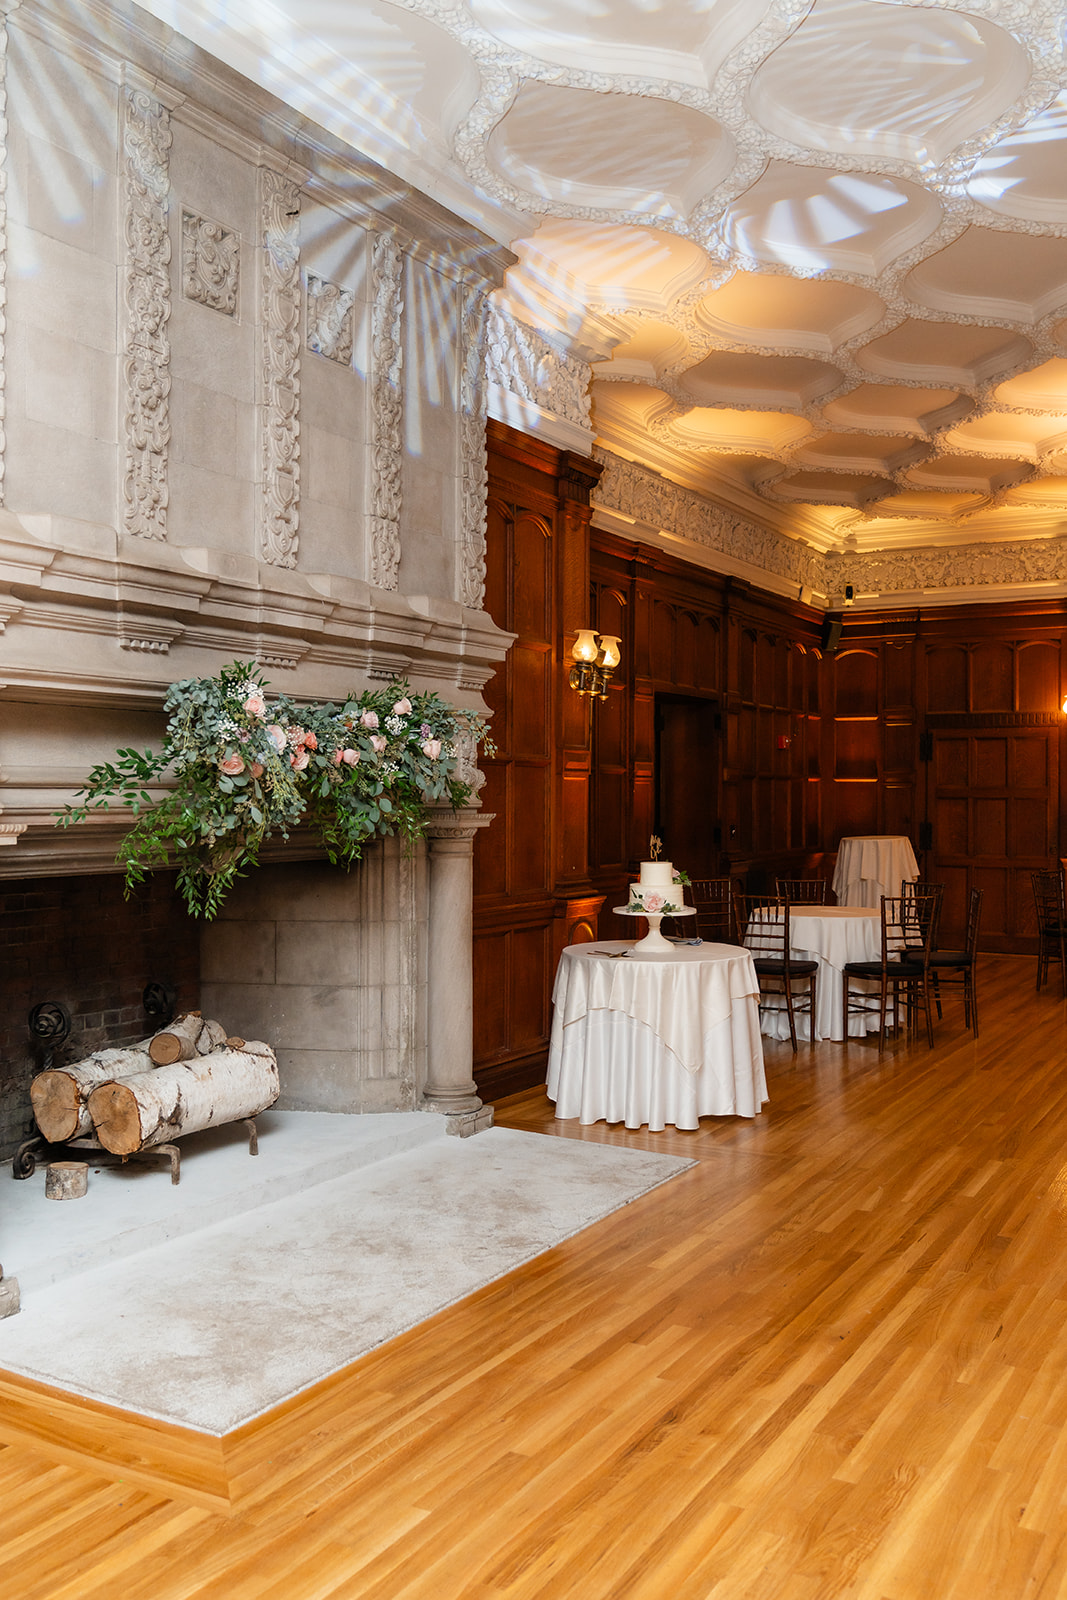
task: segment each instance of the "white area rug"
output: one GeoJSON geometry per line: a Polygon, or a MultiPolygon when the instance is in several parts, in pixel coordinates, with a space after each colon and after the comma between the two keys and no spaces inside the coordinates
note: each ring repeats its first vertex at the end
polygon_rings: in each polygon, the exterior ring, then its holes
{"type": "Polygon", "coordinates": [[[90,1192],[82,1201],[46,1201],[42,1175],[3,1188],[4,1203],[17,1194],[22,1214],[66,1240],[49,1258],[63,1265],[63,1280],[34,1287],[33,1260],[20,1249],[18,1222],[4,1207],[3,1267],[21,1280],[24,1310],[0,1324],[0,1367],[133,1411],[216,1435],[226,1433],[692,1166],[684,1159],[495,1128],[464,1140],[445,1135],[440,1120],[412,1114],[418,1146],[336,1176],[336,1152],[346,1123],[365,1135],[381,1118],[274,1116],[250,1178],[249,1155],[235,1139],[183,1161],[182,1183],[172,1191],[167,1171],[130,1175],[130,1170],[90,1175],[90,1192]],[[130,1222],[122,1260],[105,1259],[111,1236],[82,1251],[82,1264],[105,1253],[104,1264],[78,1268],[72,1232],[100,1233],[100,1218],[119,1203],[130,1222]],[[317,1122],[325,1140],[323,1159],[292,1193],[298,1165],[286,1156],[286,1122],[307,1148],[317,1122]],[[226,1197],[231,1172],[238,1185],[259,1184],[254,1206],[233,1216],[239,1190],[226,1197]],[[185,1214],[171,1238],[163,1212],[169,1191],[185,1214]],[[273,1160],[287,1194],[270,1200],[265,1175],[273,1160]],[[215,1220],[200,1216],[206,1203],[214,1204],[215,1220]]]}

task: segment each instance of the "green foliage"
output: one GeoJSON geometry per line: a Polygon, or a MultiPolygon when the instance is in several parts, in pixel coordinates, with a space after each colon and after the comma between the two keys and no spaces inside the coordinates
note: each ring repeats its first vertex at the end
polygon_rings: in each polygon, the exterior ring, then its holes
{"type": "Polygon", "coordinates": [[[136,818],[117,852],[129,891],[156,868],[176,866],[178,885],[191,914],[209,919],[216,914],[233,882],[256,864],[263,842],[303,824],[316,831],[332,863],[351,866],[370,837],[398,833],[411,842],[425,830],[429,806],[446,802],[457,808],[470,798],[470,787],[456,777],[458,742],[465,737],[493,752],[482,719],[451,707],[434,693],[411,693],[405,681],[349,697],[343,705],[300,705],[283,695],[269,701],[265,684],[251,663],[235,662],[210,679],[187,679],[170,686],[163,707],[169,715],[161,752],[119,749],[115,760],[95,767],[77,797],[55,820],[64,828],[113,805],[130,810],[136,818]]]}

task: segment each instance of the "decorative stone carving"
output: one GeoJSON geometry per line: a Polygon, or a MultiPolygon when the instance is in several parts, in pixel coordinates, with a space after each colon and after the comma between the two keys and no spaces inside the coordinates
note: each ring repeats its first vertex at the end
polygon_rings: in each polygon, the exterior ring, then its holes
{"type": "MultiPolygon", "coordinates": [[[[1045,539],[854,554],[831,552],[824,557],[827,592],[841,594],[846,583],[853,583],[858,592],[888,595],[899,592],[976,589],[1052,583],[1062,586],[1067,578],[1067,537],[1045,539]]],[[[974,594],[975,601],[985,597],[974,594]]]]}
{"type": "Polygon", "coordinates": [[[555,348],[539,333],[510,317],[495,305],[491,305],[488,313],[486,370],[489,382],[591,433],[591,400],[589,392],[590,370],[588,364],[555,348]]]}
{"type": "Polygon", "coordinates": [[[468,804],[480,806],[479,793],[486,781],[485,775],[477,766],[478,741],[468,722],[460,716],[456,718],[459,726],[454,746],[456,757],[455,777],[460,782],[470,786],[471,794],[468,804]]]}
{"type": "MultiPolygon", "coordinates": [[[[4,505],[6,458],[6,340],[7,262],[7,81],[8,35],[6,15],[0,15],[0,508],[4,505]]],[[[7,13],[16,8],[8,5],[7,13]]]]}
{"type": "Polygon", "coordinates": [[[619,512],[649,526],[682,537],[818,592],[824,591],[823,557],[812,548],[756,525],[686,489],[680,487],[638,465],[598,448],[593,456],[605,469],[591,498],[594,506],[619,512]]]}
{"type": "Polygon", "coordinates": [[[169,443],[170,350],[168,324],[171,311],[170,268],[171,248],[167,224],[169,193],[170,112],[146,91],[127,86],[124,91],[124,232],[125,242],[124,297],[126,320],[124,372],[125,394],[124,436],[125,440],[124,525],[129,534],[162,541],[167,535],[169,443]]]}
{"type": "Polygon", "coordinates": [[[307,277],[307,326],[306,343],[309,350],[345,366],[351,365],[354,331],[354,293],[309,273],[307,277]]]}
{"type": "Polygon", "coordinates": [[[231,317],[236,316],[238,303],[240,256],[240,236],[217,223],[184,211],[182,217],[182,281],[184,297],[231,317]]]}
{"type": "Polygon", "coordinates": [[[299,331],[300,309],[299,253],[299,185],[268,167],[260,167],[260,206],[262,237],[261,268],[261,383],[260,428],[261,461],[260,554],[266,564],[289,568],[296,567],[298,546],[300,462],[299,395],[299,331]]]}
{"type": "Polygon", "coordinates": [[[487,484],[485,347],[487,330],[488,302],[483,287],[469,286],[463,290],[461,306],[461,355],[459,409],[460,443],[460,490],[457,595],[462,604],[472,609],[481,609],[484,600],[486,565],[486,488],[487,484]]]}
{"type": "Polygon", "coordinates": [[[402,502],[403,424],[402,374],[403,252],[395,236],[385,233],[374,236],[372,251],[371,372],[370,393],[370,467],[367,486],[369,561],[369,581],[384,589],[397,590],[401,550],[400,523],[402,502]]]}

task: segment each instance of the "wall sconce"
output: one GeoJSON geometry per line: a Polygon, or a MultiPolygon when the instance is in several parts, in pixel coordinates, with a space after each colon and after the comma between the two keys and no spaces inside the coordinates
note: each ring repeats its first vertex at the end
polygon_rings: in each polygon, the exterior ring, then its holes
{"type": "Polygon", "coordinates": [[[573,662],[569,675],[570,686],[580,695],[589,694],[605,700],[611,678],[620,661],[619,636],[600,635],[593,629],[579,630],[572,651],[573,662]]]}

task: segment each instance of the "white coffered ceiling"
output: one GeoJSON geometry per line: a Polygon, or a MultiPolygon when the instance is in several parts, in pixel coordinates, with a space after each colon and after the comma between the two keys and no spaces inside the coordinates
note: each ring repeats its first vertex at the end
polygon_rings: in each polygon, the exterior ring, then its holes
{"type": "Polygon", "coordinates": [[[518,257],[504,293],[508,309],[593,365],[594,422],[601,442],[827,551],[1014,539],[1059,533],[1067,506],[1067,86],[1064,0],[424,0],[151,0],[146,9],[512,247],[518,257]]]}

